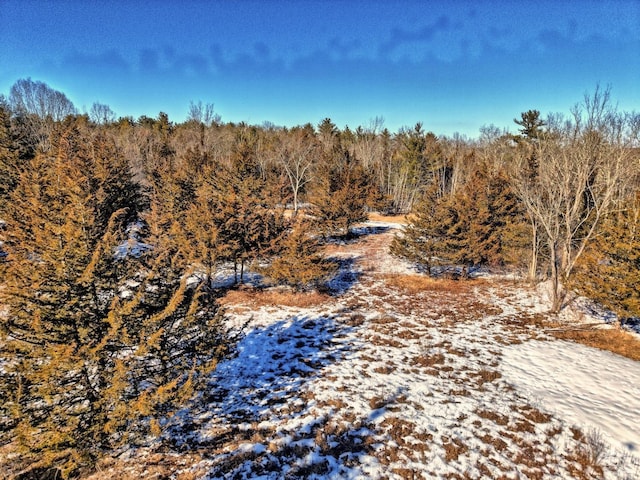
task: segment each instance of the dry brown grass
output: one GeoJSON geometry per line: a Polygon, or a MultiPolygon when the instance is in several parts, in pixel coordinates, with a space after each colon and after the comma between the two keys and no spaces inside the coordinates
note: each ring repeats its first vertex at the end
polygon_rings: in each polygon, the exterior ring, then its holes
{"type": "Polygon", "coordinates": [[[585,433],[577,429],[572,429],[573,435],[580,443],[575,449],[567,458],[571,462],[568,467],[569,471],[573,478],[582,479],[603,478],[603,472],[602,463],[607,451],[607,445],[603,440],[601,434],[597,431],[593,431],[585,433]]]}
{"type": "Polygon", "coordinates": [[[498,437],[495,437],[487,433],[484,434],[484,435],[477,437],[485,443],[492,446],[497,452],[501,452],[507,449],[508,445],[505,441],[498,437]]]}
{"type": "Polygon", "coordinates": [[[468,452],[468,448],[460,439],[456,438],[450,439],[447,437],[443,437],[443,444],[445,451],[445,458],[446,462],[457,461],[459,456],[467,452],[468,452]]]}
{"type": "Polygon", "coordinates": [[[388,315],[385,315],[371,319],[371,323],[376,324],[383,325],[394,324],[394,325],[398,323],[398,319],[395,317],[388,315]]]}
{"type": "Polygon", "coordinates": [[[486,383],[490,383],[502,377],[501,373],[497,371],[485,369],[482,369],[476,374],[478,385],[481,386],[486,383]]]}
{"type": "Polygon", "coordinates": [[[520,412],[528,421],[539,424],[540,423],[549,423],[552,419],[551,415],[545,413],[534,407],[526,405],[524,406],[516,406],[512,406],[512,410],[520,412]]]}
{"type": "Polygon", "coordinates": [[[393,338],[389,337],[384,337],[377,335],[369,337],[369,340],[372,345],[384,347],[402,348],[406,345],[393,338]]]}
{"type": "Polygon", "coordinates": [[[352,327],[357,327],[361,326],[365,323],[366,319],[363,314],[357,313],[355,313],[351,315],[343,322],[346,324],[352,327]]]}
{"type": "Polygon", "coordinates": [[[531,434],[535,433],[535,426],[534,424],[527,420],[518,420],[512,428],[512,431],[519,432],[531,433],[531,434]]]}
{"type": "Polygon", "coordinates": [[[423,275],[399,274],[390,274],[384,276],[387,285],[411,294],[423,292],[442,292],[454,294],[461,294],[469,292],[475,287],[483,283],[485,281],[476,279],[459,280],[444,278],[434,278],[423,275]]]}
{"type": "Polygon", "coordinates": [[[161,479],[170,477],[179,480],[194,480],[206,474],[206,469],[194,467],[202,460],[202,456],[198,454],[182,453],[178,455],[165,453],[154,453],[144,457],[144,460],[135,457],[129,460],[122,460],[111,457],[106,457],[100,460],[96,466],[96,471],[90,474],[81,476],[86,480],[129,480],[135,478],[161,479]]]}
{"type": "MultiPolygon", "coordinates": [[[[419,431],[417,425],[409,421],[394,417],[389,417],[380,423],[380,428],[383,429],[389,440],[382,449],[374,452],[374,454],[383,465],[389,466],[395,463],[406,463],[408,459],[419,461],[423,460],[425,452],[430,451],[430,444],[434,437],[429,433],[419,431]]],[[[411,470],[396,467],[392,470],[402,476],[400,478],[417,478],[411,470]]]]}
{"type": "Polygon", "coordinates": [[[508,326],[525,328],[530,327],[542,328],[548,324],[549,320],[547,315],[542,313],[536,312],[530,313],[520,313],[517,315],[510,317],[507,322],[508,326]]]}
{"type": "Polygon", "coordinates": [[[504,426],[508,425],[509,421],[508,417],[492,410],[480,409],[475,412],[479,417],[492,421],[498,425],[504,426]]]}
{"type": "Polygon", "coordinates": [[[449,391],[449,395],[456,396],[462,396],[466,397],[471,396],[471,392],[468,389],[464,388],[460,388],[458,389],[453,389],[449,391]]]}
{"type": "Polygon", "coordinates": [[[523,435],[512,437],[505,433],[505,437],[510,438],[515,441],[518,447],[517,451],[513,458],[514,463],[518,464],[518,470],[527,472],[526,478],[540,479],[544,477],[541,470],[545,469],[550,462],[548,446],[542,445],[537,441],[532,439],[528,435],[523,435]]]}
{"type": "Polygon", "coordinates": [[[380,396],[374,396],[376,397],[372,397],[369,401],[369,405],[372,410],[376,410],[384,407],[390,403],[390,399],[386,397],[380,396]]]}
{"type": "Polygon", "coordinates": [[[430,433],[421,431],[418,429],[417,425],[409,421],[394,417],[389,417],[380,423],[380,427],[384,429],[394,442],[400,447],[406,447],[414,451],[420,451],[424,452],[429,450],[429,446],[427,442],[431,442],[434,438],[430,433]]]}
{"type": "Polygon", "coordinates": [[[438,365],[443,365],[445,362],[445,356],[441,353],[436,353],[433,355],[425,355],[427,354],[420,355],[411,359],[411,364],[420,366],[425,367],[432,367],[438,365]]]}
{"type": "Polygon", "coordinates": [[[322,253],[327,257],[333,257],[348,254],[353,251],[353,245],[345,244],[332,243],[328,243],[322,247],[322,253]]]}
{"type": "Polygon", "coordinates": [[[640,361],[640,340],[637,335],[632,334],[623,330],[612,329],[592,328],[577,329],[555,324],[553,328],[547,332],[560,339],[572,341],[603,350],[609,351],[636,361],[640,361]]]}
{"type": "Polygon", "coordinates": [[[400,338],[404,340],[415,340],[420,338],[424,336],[420,333],[413,331],[415,330],[410,330],[402,329],[404,330],[399,330],[396,334],[398,338],[400,338]]]}
{"type": "Polygon", "coordinates": [[[405,468],[393,468],[392,471],[395,475],[404,480],[415,480],[416,478],[420,478],[420,473],[418,470],[405,468]]]}
{"type": "Polygon", "coordinates": [[[376,212],[370,212],[368,216],[370,221],[375,221],[395,223],[406,224],[408,220],[407,215],[386,215],[376,212]]]}
{"type": "Polygon", "coordinates": [[[305,308],[309,308],[319,306],[331,302],[331,298],[329,295],[315,291],[305,292],[297,292],[292,290],[274,289],[261,290],[259,289],[242,289],[238,290],[230,290],[219,302],[224,306],[248,305],[255,308],[267,306],[283,306],[305,308]]]}
{"type": "Polygon", "coordinates": [[[396,367],[388,364],[384,364],[386,365],[379,366],[374,368],[373,370],[375,373],[388,375],[394,373],[397,369],[396,367]]]}

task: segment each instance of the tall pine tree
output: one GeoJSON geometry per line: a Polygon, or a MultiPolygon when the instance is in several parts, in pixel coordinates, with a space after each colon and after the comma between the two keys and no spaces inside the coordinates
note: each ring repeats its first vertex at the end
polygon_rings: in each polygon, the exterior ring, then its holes
{"type": "Polygon", "coordinates": [[[268,256],[275,240],[279,238],[287,224],[284,214],[285,203],[280,196],[282,189],[280,184],[273,185],[267,182],[255,157],[255,136],[250,133],[243,133],[237,139],[230,160],[227,164],[217,163],[204,181],[211,183],[209,193],[212,197],[210,203],[213,222],[217,229],[218,240],[221,245],[222,259],[230,261],[234,264],[235,281],[244,282],[244,272],[247,265],[263,256],[268,256]]]}
{"type": "Polygon", "coordinates": [[[320,251],[319,245],[311,225],[308,220],[298,218],[291,230],[287,231],[277,243],[277,247],[272,253],[272,258],[268,266],[261,271],[277,284],[289,285],[297,290],[303,290],[310,287],[318,286],[322,281],[327,279],[336,269],[336,265],[325,258],[320,251]]]}
{"type": "Polygon", "coordinates": [[[477,165],[470,179],[464,187],[449,195],[442,196],[438,187],[435,183],[427,190],[414,210],[409,223],[401,235],[395,238],[391,246],[391,253],[417,263],[431,273],[433,266],[462,266],[463,275],[467,274],[470,268],[481,265],[502,265],[514,258],[513,250],[521,247],[523,232],[521,227],[522,211],[516,198],[503,175],[490,173],[484,165],[477,165]]]}
{"type": "Polygon", "coordinates": [[[18,164],[19,159],[17,146],[14,144],[11,132],[10,116],[10,112],[7,107],[0,102],[0,221],[3,217],[2,212],[10,193],[15,187],[17,183],[19,173],[18,164]]]}
{"type": "Polygon", "coordinates": [[[5,405],[15,422],[15,437],[26,460],[43,467],[59,466],[63,476],[91,461],[105,444],[106,434],[103,428],[109,414],[103,391],[110,383],[114,355],[108,340],[113,332],[115,292],[126,266],[114,260],[114,249],[123,239],[122,222],[126,215],[126,205],[100,204],[96,191],[110,182],[127,184],[127,178],[103,178],[104,183],[95,184],[86,141],[73,126],[67,126],[56,141],[50,155],[40,154],[25,167],[12,194],[7,216],[6,245],[8,256],[4,287],[0,300],[9,310],[1,319],[2,340],[10,353],[6,396],[9,400],[5,405]]]}
{"type": "Polygon", "coordinates": [[[73,125],[65,125],[48,155],[39,154],[24,168],[11,198],[4,238],[8,255],[0,302],[7,307],[7,314],[0,317],[0,330],[5,364],[2,374],[2,417],[12,419],[5,435],[20,455],[15,460],[30,468],[32,475],[68,476],[90,466],[99,456],[121,444],[144,441],[148,434],[158,434],[171,412],[182,404],[215,365],[217,356],[222,353],[217,305],[193,274],[193,254],[179,221],[179,191],[168,186],[151,197],[141,241],[148,246],[136,254],[117,255],[126,240],[130,200],[136,197],[129,174],[116,150],[105,147],[101,139],[85,139],[73,125]]]}
{"type": "Polygon", "coordinates": [[[339,145],[329,153],[325,153],[324,159],[317,167],[315,183],[312,188],[310,200],[312,204],[310,213],[316,220],[319,229],[326,234],[338,233],[349,236],[353,224],[367,220],[367,204],[371,197],[373,192],[371,179],[362,166],[348,151],[339,145]]]}

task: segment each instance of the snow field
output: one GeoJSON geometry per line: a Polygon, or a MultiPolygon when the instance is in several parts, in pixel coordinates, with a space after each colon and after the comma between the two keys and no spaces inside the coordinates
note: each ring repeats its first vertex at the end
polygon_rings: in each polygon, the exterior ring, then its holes
{"type": "Polygon", "coordinates": [[[592,430],[598,431],[619,450],[637,454],[640,450],[640,367],[637,362],[610,353],[563,341],[547,343],[529,342],[518,347],[507,348],[503,353],[502,372],[516,387],[526,391],[530,397],[536,398],[551,411],[574,424],[587,426],[592,430]]]}

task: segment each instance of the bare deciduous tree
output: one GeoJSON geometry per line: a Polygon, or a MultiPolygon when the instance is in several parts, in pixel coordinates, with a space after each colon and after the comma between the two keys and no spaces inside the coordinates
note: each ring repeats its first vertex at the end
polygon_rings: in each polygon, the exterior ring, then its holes
{"type": "Polygon", "coordinates": [[[384,119],[381,117],[376,117],[369,122],[369,126],[365,128],[359,126],[356,130],[356,141],[354,147],[354,152],[356,156],[361,162],[364,168],[368,171],[374,171],[378,169],[381,162],[384,150],[381,134],[384,124],[384,119]]]}
{"type": "Polygon", "coordinates": [[[603,91],[598,88],[592,96],[586,95],[584,101],[572,109],[572,116],[569,120],[559,116],[549,116],[547,129],[536,141],[529,144],[529,149],[522,149],[514,160],[512,171],[513,184],[531,217],[540,227],[546,239],[550,257],[550,277],[552,284],[552,311],[557,312],[562,308],[565,295],[562,284],[569,278],[577,260],[593,237],[601,219],[615,206],[615,200],[633,176],[631,169],[638,167],[630,160],[633,153],[630,143],[627,115],[619,114],[611,104],[609,89],[603,91]],[[531,152],[537,160],[535,176],[531,174],[531,152]]]}
{"type": "Polygon", "coordinates": [[[97,102],[94,102],[89,113],[91,120],[95,123],[99,125],[105,125],[114,122],[116,117],[115,113],[108,105],[97,102]]]}
{"type": "Polygon", "coordinates": [[[9,101],[13,114],[19,119],[20,135],[28,145],[28,149],[34,153],[38,149],[45,152],[51,148],[50,139],[54,123],[61,121],[67,116],[77,113],[75,107],[65,94],[52,88],[45,83],[28,78],[16,81],[10,90],[9,101]]]}
{"type": "Polygon", "coordinates": [[[34,81],[30,78],[17,80],[10,90],[10,100],[12,107],[15,112],[22,112],[39,116],[42,119],[49,118],[54,121],[59,121],[64,119],[68,115],[75,114],[76,110],[72,102],[67,98],[65,94],[52,88],[45,83],[40,81],[34,81]]]}
{"type": "Polygon", "coordinates": [[[277,157],[280,164],[284,169],[289,180],[293,196],[293,204],[294,214],[296,214],[299,208],[299,196],[304,187],[311,179],[310,171],[314,162],[317,145],[312,138],[308,138],[302,130],[299,134],[295,134],[288,138],[285,138],[283,143],[280,144],[277,151],[277,157]]]}

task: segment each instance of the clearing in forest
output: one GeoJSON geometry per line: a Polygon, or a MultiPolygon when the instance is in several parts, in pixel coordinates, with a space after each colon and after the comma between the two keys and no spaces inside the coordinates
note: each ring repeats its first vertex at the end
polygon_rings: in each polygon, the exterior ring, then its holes
{"type": "Polygon", "coordinates": [[[173,417],[164,439],[152,449],[132,450],[117,460],[104,461],[94,479],[169,475],[177,479],[252,478],[605,478],[640,479],[640,430],[640,367],[638,362],[550,336],[541,292],[508,279],[490,276],[467,281],[435,280],[416,274],[408,265],[388,255],[388,246],[398,225],[370,221],[356,239],[329,244],[326,254],[340,261],[341,269],[327,294],[295,294],[281,290],[250,288],[230,293],[225,300],[231,327],[242,331],[234,356],[219,364],[207,391],[173,417]]]}

